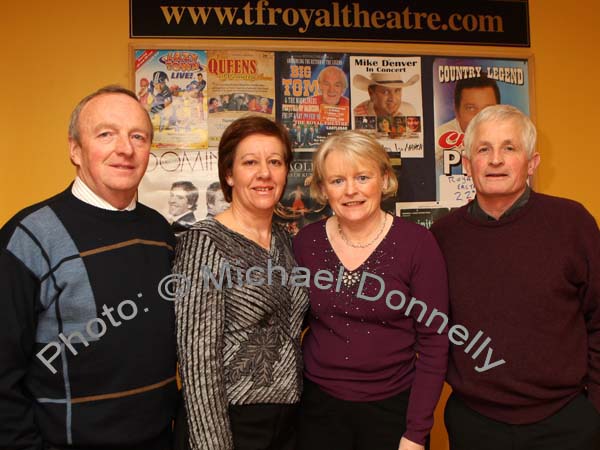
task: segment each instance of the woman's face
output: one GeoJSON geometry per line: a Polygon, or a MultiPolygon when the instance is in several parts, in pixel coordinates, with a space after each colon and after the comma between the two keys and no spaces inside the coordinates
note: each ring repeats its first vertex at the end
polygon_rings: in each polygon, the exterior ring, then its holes
{"type": "Polygon", "coordinates": [[[329,204],[340,222],[360,222],[367,221],[379,212],[383,188],[388,182],[387,175],[382,175],[377,163],[367,159],[353,159],[337,150],[333,150],[326,157],[324,161],[324,179],[322,185],[323,193],[327,196],[329,204]]]}
{"type": "Polygon", "coordinates": [[[232,206],[242,209],[251,214],[255,214],[267,210],[272,211],[283,193],[287,177],[287,168],[285,162],[285,148],[282,142],[276,137],[257,134],[248,136],[239,143],[236,149],[231,173],[227,176],[226,181],[232,188],[232,206]]]}

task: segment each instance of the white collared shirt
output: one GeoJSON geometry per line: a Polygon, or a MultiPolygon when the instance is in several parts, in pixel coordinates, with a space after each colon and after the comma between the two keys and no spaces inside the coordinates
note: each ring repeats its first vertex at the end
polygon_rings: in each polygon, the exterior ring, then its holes
{"type": "Polygon", "coordinates": [[[72,187],[72,194],[78,199],[88,204],[102,209],[114,211],[131,211],[135,209],[136,205],[136,198],[133,199],[128,206],[122,209],[116,208],[95,193],[77,176],[72,187]]]}

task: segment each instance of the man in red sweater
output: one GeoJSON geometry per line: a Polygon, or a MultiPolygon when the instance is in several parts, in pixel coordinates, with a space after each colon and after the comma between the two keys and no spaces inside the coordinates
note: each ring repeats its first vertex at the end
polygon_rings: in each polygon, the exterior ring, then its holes
{"type": "Polygon", "coordinates": [[[583,450],[600,450],[600,233],[593,217],[578,202],[533,192],[526,182],[539,164],[541,156],[535,151],[536,129],[527,116],[512,106],[496,105],[485,108],[471,122],[466,130],[463,166],[473,179],[476,190],[475,200],[437,222],[432,228],[447,261],[452,322],[464,325],[466,329],[483,331],[470,339],[466,336],[451,348],[447,379],[454,390],[444,413],[452,450],[560,449],[583,450]],[[475,340],[482,336],[489,336],[487,354],[475,340]],[[473,341],[463,349],[460,345],[473,341]]]}

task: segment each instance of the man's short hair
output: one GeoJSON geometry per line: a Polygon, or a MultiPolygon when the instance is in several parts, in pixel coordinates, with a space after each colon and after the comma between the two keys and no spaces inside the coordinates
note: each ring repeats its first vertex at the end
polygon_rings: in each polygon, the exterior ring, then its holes
{"type": "Polygon", "coordinates": [[[344,91],[346,90],[348,83],[346,76],[346,75],[342,69],[336,66],[328,66],[323,69],[320,72],[318,76],[318,82],[320,85],[322,81],[322,77],[328,72],[335,72],[335,73],[343,82],[343,87],[344,91]]]}
{"type": "Polygon", "coordinates": [[[454,107],[458,112],[462,98],[462,92],[464,89],[489,87],[493,89],[497,104],[501,104],[501,96],[499,88],[495,80],[487,77],[485,74],[479,77],[461,79],[455,84],[454,99],[454,107]]]}
{"type": "Polygon", "coordinates": [[[535,126],[527,115],[514,106],[501,104],[489,106],[481,110],[470,122],[465,132],[464,143],[464,153],[467,158],[471,158],[471,152],[478,129],[481,123],[499,121],[497,122],[513,121],[521,128],[521,139],[525,149],[528,159],[532,157],[534,152],[537,134],[535,126]]]}
{"type": "Polygon", "coordinates": [[[216,200],[216,196],[217,192],[221,190],[221,186],[220,182],[216,181],[208,185],[207,189],[206,190],[206,200],[207,204],[214,204],[216,200]]]}
{"type": "Polygon", "coordinates": [[[197,204],[199,196],[198,190],[192,182],[188,181],[177,181],[172,184],[171,190],[179,188],[186,192],[188,206],[190,207],[190,210],[195,211],[197,207],[197,204]]]}
{"type": "MultiPolygon", "coordinates": [[[[76,106],[72,112],[70,118],[68,133],[69,138],[80,144],[79,121],[80,114],[85,105],[98,96],[106,94],[121,94],[126,95],[132,98],[138,103],[138,98],[134,92],[119,85],[109,85],[99,89],[83,98],[76,106]]],[[[151,132],[150,140],[152,141],[153,137],[153,125],[148,114],[148,119],[151,132]]]]}

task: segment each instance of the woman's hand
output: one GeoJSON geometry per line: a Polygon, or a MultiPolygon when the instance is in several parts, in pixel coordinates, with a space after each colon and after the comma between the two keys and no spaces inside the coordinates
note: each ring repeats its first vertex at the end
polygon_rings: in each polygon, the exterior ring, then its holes
{"type": "Polygon", "coordinates": [[[402,436],[399,446],[398,450],[424,450],[424,446],[413,442],[409,440],[402,436]]]}

